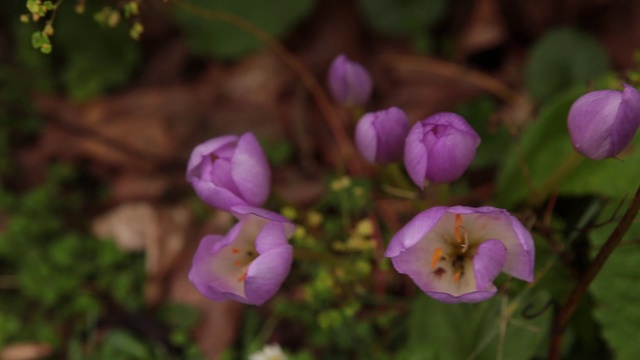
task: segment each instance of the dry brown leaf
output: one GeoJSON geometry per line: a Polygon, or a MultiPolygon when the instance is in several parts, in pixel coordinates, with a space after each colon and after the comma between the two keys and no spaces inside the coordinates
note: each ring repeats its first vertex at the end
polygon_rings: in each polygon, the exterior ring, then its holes
{"type": "Polygon", "coordinates": [[[31,360],[40,359],[50,355],[54,349],[50,344],[42,343],[15,343],[4,346],[0,351],[0,360],[31,360]]]}
{"type": "Polygon", "coordinates": [[[184,206],[155,206],[149,203],[134,202],[122,204],[110,211],[96,218],[93,223],[92,230],[96,236],[113,239],[120,248],[125,251],[146,251],[146,265],[147,281],[145,285],[145,298],[148,304],[156,304],[161,300],[164,289],[164,281],[173,268],[184,247],[192,216],[184,206]]]}

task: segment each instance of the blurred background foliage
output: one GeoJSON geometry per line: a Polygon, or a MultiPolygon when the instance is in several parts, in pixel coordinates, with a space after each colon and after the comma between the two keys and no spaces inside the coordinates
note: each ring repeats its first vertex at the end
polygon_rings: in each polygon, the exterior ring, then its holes
{"type": "MultiPolygon", "coordinates": [[[[640,68],[633,51],[640,46],[637,35],[621,40],[619,24],[640,24],[640,7],[625,1],[532,1],[512,2],[483,0],[470,7],[463,1],[427,0],[315,1],[311,0],[63,1],[1,1],[0,7],[0,230],[0,358],[137,359],[245,358],[269,343],[280,342],[292,359],[546,359],[554,315],[618,221],[640,179],[640,137],[617,159],[594,161],[576,155],[567,136],[566,116],[573,101],[589,90],[640,85],[640,68]],[[200,204],[181,176],[190,148],[208,137],[239,131],[256,131],[276,172],[270,205],[299,225],[292,240],[298,260],[281,292],[264,308],[210,303],[197,297],[180,268],[188,267],[194,246],[204,233],[224,230],[230,220],[200,204]],[[264,35],[280,40],[322,84],[329,61],[341,51],[355,57],[372,71],[376,88],[370,110],[396,105],[405,108],[412,122],[444,109],[464,115],[483,139],[469,174],[449,187],[437,187],[420,194],[382,169],[346,176],[337,170],[335,143],[299,79],[265,48],[264,35]],[[432,301],[396,272],[381,255],[388,238],[414,213],[437,204],[493,205],[509,209],[531,228],[537,243],[536,281],[532,286],[500,276],[498,296],[481,304],[448,305],[432,301]],[[161,257],[170,237],[134,252],[118,243],[118,230],[102,236],[92,224],[107,211],[138,201],[144,202],[160,220],[187,210],[189,224],[176,233],[181,245],[173,256],[161,257]],[[406,64],[413,56],[421,59],[419,70],[406,64]],[[500,92],[487,77],[503,84],[500,92]]],[[[638,274],[640,223],[636,220],[581,302],[565,334],[562,359],[634,359],[640,350],[637,334],[640,326],[638,274]]],[[[132,233],[140,238],[147,228],[132,233]]]]}

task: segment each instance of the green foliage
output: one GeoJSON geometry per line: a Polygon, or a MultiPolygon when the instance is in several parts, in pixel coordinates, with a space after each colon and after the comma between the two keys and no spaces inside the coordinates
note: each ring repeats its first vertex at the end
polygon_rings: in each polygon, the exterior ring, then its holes
{"type": "Polygon", "coordinates": [[[370,25],[375,29],[386,34],[400,36],[416,36],[425,32],[443,18],[446,13],[447,7],[447,1],[441,0],[406,0],[402,1],[388,0],[360,0],[359,2],[370,25]]]}
{"type": "Polygon", "coordinates": [[[640,276],[636,270],[640,262],[639,231],[640,226],[636,226],[635,244],[622,246],[616,249],[592,284],[590,290],[595,299],[594,314],[602,327],[602,333],[612,350],[616,359],[623,360],[636,359],[640,349],[640,344],[637,337],[640,320],[640,309],[637,305],[640,301],[640,289],[638,285],[640,276]]]}
{"type": "Polygon", "coordinates": [[[501,163],[507,154],[504,150],[506,144],[510,142],[509,135],[506,128],[500,124],[492,121],[492,117],[495,113],[497,109],[496,101],[491,98],[486,97],[482,97],[476,100],[459,105],[454,111],[466,119],[478,134],[481,139],[481,144],[478,148],[474,160],[472,164],[472,168],[479,168],[497,165],[501,163]]]}
{"type": "Polygon", "coordinates": [[[96,2],[89,2],[87,12],[83,14],[76,14],[70,6],[64,6],[60,8],[56,22],[56,34],[54,40],[55,45],[60,48],[65,60],[61,75],[63,84],[71,97],[77,100],[84,100],[98,95],[109,89],[126,84],[133,73],[141,57],[139,45],[130,39],[128,30],[125,24],[112,27],[99,25],[91,16],[97,11],[96,2]]]}
{"type": "MultiPolygon", "coordinates": [[[[487,301],[476,304],[443,304],[425,296],[419,296],[414,302],[408,317],[409,334],[404,356],[409,359],[432,359],[445,360],[466,359],[470,358],[492,360],[497,358],[508,359],[530,359],[535,356],[546,337],[546,330],[550,323],[551,313],[547,312],[533,319],[526,319],[519,315],[509,314],[507,303],[502,303],[504,296],[497,296],[487,301]],[[506,326],[501,334],[501,326],[506,326]],[[496,357],[499,352],[503,357],[496,357]]],[[[515,308],[521,311],[516,302],[515,308]]]]}
{"type": "Polygon", "coordinates": [[[315,0],[276,0],[272,1],[252,0],[219,0],[215,1],[203,0],[190,0],[192,4],[203,7],[216,14],[216,19],[211,19],[206,13],[199,16],[180,9],[175,13],[176,19],[186,33],[188,43],[193,51],[198,54],[232,59],[256,50],[266,45],[256,35],[226,21],[228,14],[236,16],[274,37],[282,37],[299,21],[307,15],[314,5],[315,0]]]}
{"type": "Polygon", "coordinates": [[[559,194],[577,196],[598,194],[619,199],[633,189],[633,184],[640,182],[640,167],[632,165],[640,162],[640,138],[636,137],[627,151],[619,156],[621,160],[609,159],[598,161],[589,160],[576,153],[569,138],[566,123],[569,110],[573,102],[588,90],[583,87],[575,87],[559,96],[541,108],[538,120],[527,128],[522,135],[519,146],[509,151],[505,164],[498,176],[498,187],[501,191],[499,198],[500,206],[508,208],[527,198],[533,202],[539,201],[556,189],[559,194]],[[526,167],[527,177],[523,174],[526,167]],[[533,189],[529,189],[529,184],[533,185],[533,189]]]}
{"type": "Polygon", "coordinates": [[[531,95],[538,100],[550,100],[555,95],[572,86],[585,83],[598,78],[607,72],[609,67],[607,54],[604,48],[591,36],[573,29],[563,28],[551,31],[535,44],[532,50],[530,58],[526,68],[526,84],[531,95]]]}
{"type": "Polygon", "coordinates": [[[428,30],[442,20],[446,14],[449,3],[445,0],[405,0],[401,1],[391,0],[360,0],[359,3],[370,26],[377,31],[386,34],[394,36],[408,36],[413,38],[416,48],[422,50],[429,50],[432,39],[429,37],[428,30]]]}

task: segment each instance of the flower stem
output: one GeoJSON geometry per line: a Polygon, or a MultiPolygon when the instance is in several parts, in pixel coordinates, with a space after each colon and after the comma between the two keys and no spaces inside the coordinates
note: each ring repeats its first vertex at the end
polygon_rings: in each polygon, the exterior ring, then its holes
{"type": "Polygon", "coordinates": [[[243,30],[261,40],[285,62],[289,68],[297,74],[313,97],[315,102],[330,128],[336,140],[338,147],[352,174],[357,174],[361,173],[363,169],[356,156],[355,149],[340,121],[339,115],[330,99],[314,77],[304,64],[281,43],[267,32],[241,17],[231,13],[219,10],[213,10],[200,7],[183,0],[177,0],[173,2],[181,8],[186,11],[197,16],[211,20],[224,22],[243,30]]]}
{"type": "Polygon", "coordinates": [[[559,359],[560,355],[563,336],[568,322],[578,305],[582,297],[587,290],[589,286],[601,269],[608,258],[617,246],[635,219],[640,209],[640,186],[639,186],[627,210],[618,224],[578,282],[569,295],[564,305],[560,308],[555,317],[551,335],[551,340],[548,359],[553,360],[559,359]]]}

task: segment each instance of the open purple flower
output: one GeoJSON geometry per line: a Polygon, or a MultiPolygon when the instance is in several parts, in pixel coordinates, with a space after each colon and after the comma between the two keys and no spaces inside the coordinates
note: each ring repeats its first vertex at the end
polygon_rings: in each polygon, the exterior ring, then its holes
{"type": "Polygon", "coordinates": [[[242,205],[261,206],[268,197],[270,189],[271,171],[264,153],[253,133],[246,133],[241,136],[231,135],[213,138],[195,147],[188,162],[186,177],[193,187],[198,196],[209,205],[227,211],[233,206],[242,205]]]}
{"type": "Polygon", "coordinates": [[[189,273],[189,279],[202,294],[215,301],[233,300],[247,304],[260,305],[270,299],[278,290],[288,274],[292,263],[294,249],[288,243],[288,238],[293,234],[295,227],[289,220],[275,213],[266,210],[244,206],[237,206],[231,210],[240,220],[226,235],[208,235],[203,238],[194,256],[192,266],[189,273]]]}
{"type": "Polygon", "coordinates": [[[411,179],[422,189],[426,181],[438,183],[450,182],[459,178],[469,166],[475,157],[476,150],[481,141],[479,136],[464,118],[454,113],[442,112],[433,115],[422,121],[415,124],[411,129],[405,141],[404,156],[405,167],[411,179]]]}
{"type": "Polygon", "coordinates": [[[341,54],[335,58],[330,66],[328,73],[328,86],[335,100],[340,103],[347,105],[356,105],[360,106],[365,104],[368,100],[372,91],[372,81],[368,72],[363,66],[356,62],[350,61],[346,56],[341,54]]]}
{"type": "Polygon", "coordinates": [[[362,155],[370,162],[375,163],[383,164],[401,160],[402,158],[405,139],[409,130],[409,122],[404,112],[395,106],[389,109],[365,114],[359,121],[356,128],[355,137],[357,147],[362,155]]]}
{"type": "Polygon", "coordinates": [[[640,94],[634,87],[624,84],[624,91],[608,90],[593,91],[582,96],[575,101],[570,110],[568,117],[568,127],[571,140],[576,151],[589,158],[597,160],[618,155],[631,141],[634,135],[640,126],[640,94]]]}
{"type": "Polygon", "coordinates": [[[504,210],[491,207],[474,208],[461,206],[449,207],[440,206],[426,210],[417,215],[392,238],[384,256],[390,258],[397,271],[407,275],[428,295],[439,301],[450,303],[467,302],[471,303],[483,301],[493,296],[497,290],[492,282],[501,271],[520,279],[531,282],[534,275],[534,243],[530,234],[517,219],[504,210]]]}

